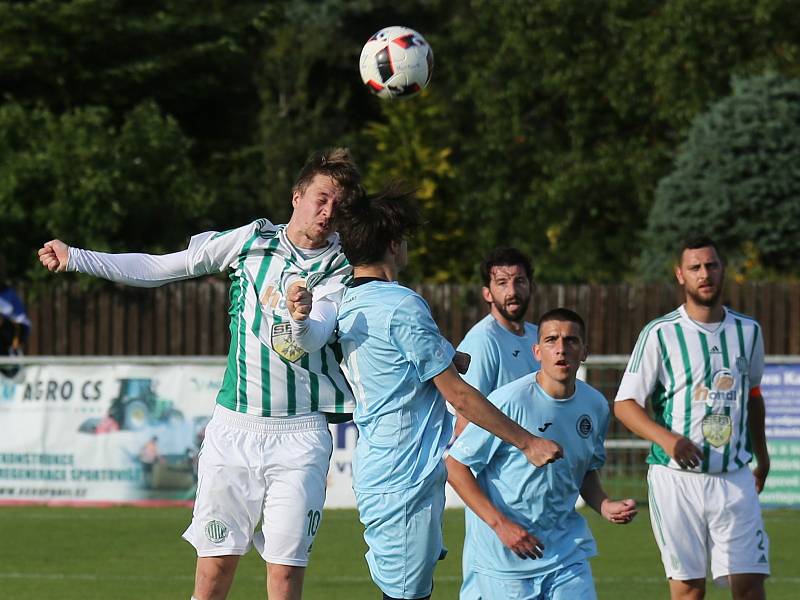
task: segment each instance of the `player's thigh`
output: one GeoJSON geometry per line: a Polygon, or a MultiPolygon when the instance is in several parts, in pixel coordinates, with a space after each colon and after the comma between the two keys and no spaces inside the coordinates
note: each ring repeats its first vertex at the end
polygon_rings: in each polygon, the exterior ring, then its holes
{"type": "Polygon", "coordinates": [[[559,569],[547,578],[546,588],[542,597],[548,600],[572,600],[576,599],[587,600],[593,600],[597,599],[591,568],[588,559],[559,569]]]}
{"type": "Polygon", "coordinates": [[[447,471],[441,466],[419,486],[409,489],[387,494],[356,494],[360,519],[365,527],[364,538],[369,548],[366,558],[374,581],[386,595],[396,598],[420,598],[431,594],[435,566],[446,554],[442,537],[442,522],[445,499],[444,485],[447,471]]]}
{"type": "Polygon", "coordinates": [[[707,569],[707,525],[705,513],[704,486],[704,474],[678,472],[667,467],[653,465],[649,468],[648,476],[650,516],[652,529],[661,554],[662,561],[667,577],[678,580],[687,580],[705,578],[707,569]]]}
{"type": "Polygon", "coordinates": [[[267,474],[267,491],[264,499],[262,521],[262,534],[256,537],[256,545],[263,558],[270,563],[302,567],[307,565],[315,537],[322,522],[326,490],[326,482],[332,447],[331,436],[323,422],[323,429],[297,432],[278,436],[271,448],[272,457],[267,474]]]}
{"type": "Polygon", "coordinates": [[[192,522],[183,536],[198,550],[198,556],[242,555],[250,548],[253,531],[260,518],[265,485],[258,466],[260,459],[260,444],[257,434],[237,429],[217,420],[212,419],[208,426],[200,453],[198,467],[198,484],[192,522]]]}
{"type": "Polygon", "coordinates": [[[718,476],[708,492],[711,506],[725,507],[725,510],[710,511],[709,525],[711,568],[713,578],[718,582],[724,582],[727,575],[753,573],[767,576],[770,572],[769,561],[769,539],[764,527],[759,500],[752,474],[746,466],[734,472],[718,476]]]}

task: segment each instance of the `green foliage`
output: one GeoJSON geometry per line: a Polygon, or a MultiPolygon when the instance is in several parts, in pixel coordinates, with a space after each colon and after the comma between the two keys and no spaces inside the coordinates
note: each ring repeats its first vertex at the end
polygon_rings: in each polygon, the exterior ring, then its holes
{"type": "MultiPolygon", "coordinates": [[[[644,230],[658,180],[670,172],[673,152],[696,114],[729,93],[731,76],[771,72],[800,76],[800,14],[792,0],[606,0],[598,3],[581,0],[470,0],[466,2],[362,0],[284,0],[199,3],[107,0],[0,2],[0,103],[36,114],[46,111],[73,141],[62,140],[63,147],[105,147],[112,143],[104,127],[121,134],[126,117],[145,103],[182,131],[188,147],[176,153],[175,170],[193,175],[176,179],[184,198],[206,197],[204,214],[178,220],[169,230],[229,228],[263,215],[279,223],[290,216],[289,189],[297,171],[312,150],[331,145],[350,145],[373,189],[399,177],[419,188],[428,225],[416,241],[409,279],[458,282],[475,276],[475,267],[488,248],[511,243],[533,255],[539,281],[611,281],[630,276],[645,243],[644,230]],[[380,27],[403,23],[422,32],[435,49],[436,65],[431,86],[423,96],[392,104],[366,94],[356,66],[363,42],[380,27]]],[[[72,186],[68,193],[100,198],[101,189],[131,192],[142,203],[141,181],[162,181],[164,154],[143,162],[153,173],[127,168],[111,173],[114,153],[99,151],[83,164],[85,187],[72,186]]],[[[14,229],[7,245],[23,248],[61,226],[70,241],[86,222],[72,211],[50,215],[46,230],[19,234],[14,229]]],[[[45,225],[45,218],[27,218],[41,204],[5,197],[8,222],[45,225]]],[[[157,247],[159,243],[122,228],[117,237],[121,248],[157,247]]],[[[26,117],[32,145],[49,137],[46,117],[26,117]]],[[[102,206],[92,199],[94,211],[117,215],[124,195],[102,206]]],[[[40,177],[39,197],[67,194],[40,177]]],[[[760,245],[750,250],[750,261],[766,262],[760,245]]],[[[0,172],[5,191],[20,173],[0,172]]],[[[36,155],[46,165],[65,159],[36,155]]],[[[174,237],[164,236],[159,244],[169,250],[174,237]]],[[[57,151],[56,143],[48,143],[41,152],[57,151]]]]}
{"type": "Polygon", "coordinates": [[[733,79],[731,96],[716,103],[705,113],[696,118],[677,157],[675,170],[659,183],[647,230],[648,243],[643,258],[643,272],[657,274],[665,272],[663,266],[671,260],[677,245],[690,233],[702,232],[711,235],[725,250],[732,267],[739,277],[764,276],[770,273],[800,274],[800,123],[800,80],[767,73],[767,75],[733,79]]]}
{"type": "Polygon", "coordinates": [[[116,127],[108,108],[87,107],[56,115],[44,108],[26,109],[18,104],[8,103],[0,107],[0,230],[14,233],[0,238],[0,250],[8,257],[11,275],[18,275],[35,261],[35,250],[47,239],[59,237],[78,246],[111,251],[135,250],[164,251],[186,241],[193,229],[191,225],[207,208],[209,201],[189,158],[191,144],[173,119],[162,115],[154,103],[145,103],[136,107],[116,127]]]}

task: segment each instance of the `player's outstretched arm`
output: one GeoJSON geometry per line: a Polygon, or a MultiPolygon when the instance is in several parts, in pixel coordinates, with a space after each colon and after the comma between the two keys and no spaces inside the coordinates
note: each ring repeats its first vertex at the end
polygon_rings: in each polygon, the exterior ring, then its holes
{"type": "Polygon", "coordinates": [[[627,399],[614,402],[614,414],[627,428],[640,437],[661,446],[668,455],[676,461],[681,468],[696,468],[701,462],[703,457],[702,452],[692,441],[667,429],[656,423],[634,399],[627,399]]]}
{"type": "Polygon", "coordinates": [[[66,270],[69,256],[69,246],[59,239],[55,239],[47,242],[38,250],[38,257],[42,266],[52,272],[62,272],[66,270]]]}
{"type": "Polygon", "coordinates": [[[597,470],[590,470],[584,477],[580,491],[581,495],[588,505],[609,522],[617,524],[628,524],[638,513],[635,500],[629,499],[614,501],[609,499],[602,486],[597,470]]]}
{"type": "Polygon", "coordinates": [[[538,538],[508,518],[490,501],[478,484],[471,470],[453,457],[448,457],[446,461],[448,473],[448,481],[469,508],[491,527],[502,543],[522,559],[530,558],[534,559],[542,557],[544,546],[538,538]]]}
{"type": "Polygon", "coordinates": [[[756,480],[756,488],[759,494],[763,490],[770,468],[770,459],[766,441],[765,428],[765,407],[763,398],[759,389],[755,388],[750,391],[748,403],[748,427],[753,453],[757,461],[757,465],[753,470],[753,474],[756,480]]]}
{"type": "Polygon", "coordinates": [[[435,385],[447,402],[468,420],[472,422],[522,451],[530,463],[540,467],[563,457],[562,448],[556,442],[535,436],[510,419],[485,398],[480,392],[468,384],[461,378],[452,363],[448,368],[433,379],[435,385]]]}

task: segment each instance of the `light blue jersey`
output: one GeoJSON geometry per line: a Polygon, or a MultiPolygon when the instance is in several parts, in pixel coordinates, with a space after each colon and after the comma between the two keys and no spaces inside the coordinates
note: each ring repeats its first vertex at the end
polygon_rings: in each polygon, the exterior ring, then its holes
{"type": "Polygon", "coordinates": [[[539,368],[539,364],[534,357],[532,347],[538,340],[538,329],[535,324],[524,322],[524,335],[519,336],[507,330],[490,313],[471,328],[458,347],[459,351],[470,354],[471,359],[468,371],[463,377],[467,382],[486,396],[500,387],[532,372],[539,368]]]}
{"type": "MultiPolygon", "coordinates": [[[[533,354],[533,345],[538,342],[538,327],[532,323],[524,322],[524,333],[521,337],[511,332],[501,325],[490,313],[471,328],[458,346],[458,350],[469,354],[471,358],[468,371],[462,378],[486,396],[502,386],[537,370],[540,367],[533,354]]],[[[481,594],[475,581],[472,567],[474,542],[471,533],[472,529],[480,519],[469,508],[465,506],[465,541],[462,554],[462,564],[463,580],[460,592],[460,600],[480,600],[481,594]]]]}
{"type": "Polygon", "coordinates": [[[558,400],[548,396],[536,382],[534,373],[504,386],[489,395],[489,399],[505,414],[536,435],[558,442],[564,449],[565,458],[540,468],[531,465],[520,451],[473,424],[469,424],[450,450],[450,455],[476,472],[479,485],[494,505],[510,518],[535,535],[545,546],[543,557],[535,560],[521,559],[504,546],[492,529],[479,519],[472,529],[475,571],[503,579],[518,579],[543,575],[596,555],[596,545],[586,522],[574,509],[585,474],[601,467],[605,460],[604,441],[609,419],[608,403],[600,392],[580,381],[576,381],[576,393],[568,399],[558,400]]]}
{"type": "Polygon", "coordinates": [[[444,400],[431,380],[449,367],[455,352],[451,344],[441,336],[425,301],[415,292],[396,283],[372,281],[346,289],[339,311],[338,323],[345,370],[356,399],[354,418],[359,434],[353,461],[353,488],[358,492],[385,493],[409,488],[421,482],[440,464],[452,431],[444,400]]]}

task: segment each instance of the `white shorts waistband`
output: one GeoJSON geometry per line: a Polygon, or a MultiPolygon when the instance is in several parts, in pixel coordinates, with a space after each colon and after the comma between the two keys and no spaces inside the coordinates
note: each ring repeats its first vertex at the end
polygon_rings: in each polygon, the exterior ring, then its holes
{"type": "Polygon", "coordinates": [[[237,412],[217,404],[214,409],[213,420],[235,428],[260,433],[291,433],[309,431],[328,431],[327,419],[322,413],[317,412],[294,416],[272,417],[265,417],[237,412]]]}

